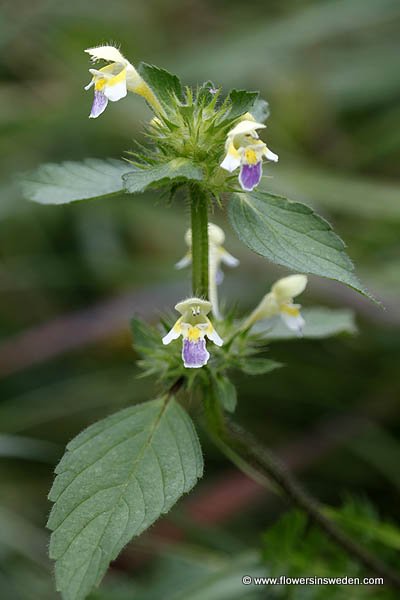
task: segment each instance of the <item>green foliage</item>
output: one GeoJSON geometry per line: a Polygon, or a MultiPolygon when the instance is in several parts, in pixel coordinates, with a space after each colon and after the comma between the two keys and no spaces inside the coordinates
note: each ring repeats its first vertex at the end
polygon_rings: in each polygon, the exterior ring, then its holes
{"type": "MultiPolygon", "coordinates": [[[[309,522],[305,514],[295,509],[282,516],[263,536],[263,554],[266,565],[272,576],[305,577],[309,576],[326,577],[357,577],[362,578],[371,574],[366,572],[362,566],[351,559],[316,526],[309,522]]],[[[350,499],[339,509],[326,509],[327,513],[338,520],[347,532],[352,534],[357,533],[357,539],[372,551],[378,552],[380,556],[384,555],[387,560],[395,561],[393,539],[398,539],[399,531],[394,525],[381,521],[368,503],[350,499]],[[386,545],[388,529],[391,533],[389,543],[386,545]]],[[[299,600],[305,597],[310,600],[341,599],[349,598],[347,590],[351,589],[351,598],[364,599],[394,600],[396,594],[385,586],[355,586],[311,585],[303,587],[293,586],[275,586],[273,597],[299,600]]]]}
{"type": "Polygon", "coordinates": [[[161,187],[173,183],[174,184],[190,180],[201,181],[204,176],[202,169],[194,164],[189,159],[181,158],[177,158],[167,162],[151,167],[136,168],[123,175],[124,187],[128,193],[136,193],[143,192],[149,187],[161,187]]]}
{"type": "Polygon", "coordinates": [[[178,77],[159,67],[142,62],[141,62],[138,69],[139,73],[155,94],[167,112],[171,111],[171,106],[177,101],[182,100],[182,88],[181,83],[178,77]]]}
{"type": "Polygon", "coordinates": [[[229,205],[229,214],[230,220],[239,237],[249,248],[273,262],[287,267],[297,272],[310,273],[339,281],[348,285],[363,294],[368,295],[354,274],[354,266],[344,251],[345,246],[343,242],[333,231],[329,223],[318,215],[308,206],[276,195],[263,192],[254,192],[233,195],[229,205]]]}
{"type": "Polygon", "coordinates": [[[255,586],[243,586],[241,579],[244,573],[254,576],[262,576],[265,571],[259,553],[251,550],[236,555],[212,551],[205,552],[204,548],[190,547],[186,545],[178,552],[171,549],[157,560],[151,579],[143,583],[126,578],[123,580],[110,578],[93,596],[93,600],[188,600],[244,600],[264,597],[262,590],[258,590],[255,586]]]}
{"type": "Polygon", "coordinates": [[[56,586],[66,600],[79,600],[85,598],[92,588],[99,583],[109,564],[129,541],[148,527],[162,514],[168,511],[184,492],[188,492],[202,475],[203,464],[200,446],[190,418],[174,399],[163,398],[125,409],[89,427],[68,444],[66,453],[56,469],[57,475],[49,497],[55,503],[49,518],[48,527],[53,531],[50,546],[50,557],[56,560],[56,586]]]}
{"type": "MultiPolygon", "coordinates": [[[[182,342],[179,338],[167,346],[161,346],[160,341],[163,334],[156,328],[152,327],[137,319],[131,321],[134,348],[142,356],[137,363],[143,371],[143,376],[153,377],[163,388],[172,386],[178,379],[182,384],[183,389],[192,390],[204,389],[207,394],[207,387],[212,384],[214,396],[224,410],[231,412],[235,412],[237,401],[236,388],[226,373],[233,371],[240,371],[248,375],[263,375],[283,366],[278,362],[258,355],[266,350],[266,340],[257,333],[241,332],[234,321],[228,316],[226,320],[218,323],[218,330],[226,342],[222,347],[218,347],[209,342],[209,349],[211,356],[207,369],[186,369],[183,365],[181,356],[182,348],[182,342]]],[[[168,321],[164,321],[163,326],[166,334],[173,324],[168,321]]]]}
{"type": "Polygon", "coordinates": [[[351,534],[381,546],[380,550],[382,553],[382,547],[388,548],[398,552],[400,549],[400,528],[394,523],[387,521],[380,520],[376,510],[371,503],[365,500],[359,501],[351,497],[346,500],[342,508],[338,509],[327,507],[324,512],[331,518],[335,520],[351,534]]]}
{"type": "Polygon", "coordinates": [[[299,339],[305,338],[316,339],[332,336],[344,333],[351,334],[356,333],[356,328],[352,311],[345,309],[330,309],[322,307],[314,307],[310,308],[306,307],[301,310],[302,315],[305,320],[305,324],[300,337],[295,331],[289,329],[280,318],[267,321],[262,321],[255,324],[252,330],[253,332],[263,334],[267,340],[276,340],[299,339]]]}
{"type": "Polygon", "coordinates": [[[240,366],[242,371],[248,375],[260,375],[268,373],[282,366],[282,364],[273,360],[264,358],[253,357],[249,357],[241,360],[240,366]]]}
{"type": "Polygon", "coordinates": [[[237,394],[236,389],[234,385],[229,378],[222,374],[219,374],[213,378],[214,392],[217,399],[223,409],[230,413],[234,413],[236,408],[237,402],[237,394]]]}
{"type": "Polygon", "coordinates": [[[227,113],[224,118],[224,120],[233,121],[247,112],[251,112],[258,98],[259,94],[258,92],[251,92],[244,90],[238,90],[234,89],[230,91],[228,98],[228,109],[227,113]]]}
{"type": "Polygon", "coordinates": [[[122,175],[133,169],[127,162],[111,159],[106,160],[92,159],[87,159],[81,163],[69,161],[58,164],[51,163],[42,165],[36,170],[21,177],[20,182],[24,196],[28,199],[43,204],[63,204],[79,200],[100,198],[117,194],[123,192],[122,175]]]}
{"type": "MultiPolygon", "coordinates": [[[[83,600],[100,581],[109,564],[129,540],[143,531],[171,507],[183,493],[189,491],[202,473],[202,457],[197,437],[189,418],[172,396],[173,390],[188,392],[204,401],[208,422],[214,418],[218,429],[222,409],[233,413],[237,403],[236,390],[228,375],[234,369],[251,376],[267,374],[283,365],[265,356],[269,340],[295,338],[293,333],[276,320],[244,332],[231,313],[217,325],[224,342],[221,348],[209,343],[211,358],[205,369],[186,369],[182,363],[182,340],[176,340],[167,348],[162,345],[160,331],[135,319],[132,324],[135,347],[141,355],[139,366],[161,386],[162,398],[127,409],[90,427],[68,445],[66,454],[56,469],[57,476],[49,497],[55,502],[48,525],[53,531],[49,555],[56,560],[56,584],[66,600],[83,600]]],[[[153,65],[141,63],[139,72],[158,100],[148,104],[156,113],[145,128],[149,146],[136,145],[131,165],[116,161],[89,160],[81,164],[69,163],[46,165],[23,180],[24,193],[29,199],[47,204],[60,204],[87,198],[98,198],[125,192],[137,193],[164,186],[171,195],[184,183],[199,182],[196,202],[202,201],[204,219],[201,223],[192,216],[192,264],[194,293],[207,298],[208,257],[207,216],[213,200],[222,207],[223,193],[237,190],[236,176],[220,168],[229,130],[245,115],[250,113],[257,121],[264,122],[269,114],[268,103],[260,98],[258,92],[233,89],[223,100],[221,89],[208,82],[196,88],[182,87],[178,77],[153,65]]],[[[229,206],[230,219],[240,237],[250,248],[273,262],[302,273],[311,273],[337,280],[368,296],[353,273],[354,267],[344,251],[344,244],[327,222],[306,206],[268,193],[235,194],[229,206]]],[[[278,534],[268,532],[274,546],[286,539],[273,558],[283,567],[299,538],[303,549],[293,568],[305,568],[304,557],[312,562],[318,540],[311,549],[305,540],[307,525],[302,515],[294,514],[288,526],[277,526],[278,534]]],[[[304,314],[306,322],[305,337],[318,338],[344,332],[355,332],[350,313],[311,309],[304,314]]],[[[177,597],[210,598],[237,597],[237,577],[226,576],[221,581],[192,585],[177,597]]],[[[383,527],[370,527],[380,542],[399,547],[398,536],[390,526],[383,527]]],[[[354,519],[348,510],[343,523],[359,530],[365,526],[362,516],[354,519]]],[[[192,321],[202,326],[201,335],[208,331],[206,321],[192,321]]],[[[255,139],[245,133],[246,143],[253,144],[255,139]]],[[[241,145],[237,156],[247,158],[241,145]]],[[[167,332],[173,323],[163,322],[167,332]]],[[[7,438],[5,446],[8,453],[11,442],[7,438]]]]}

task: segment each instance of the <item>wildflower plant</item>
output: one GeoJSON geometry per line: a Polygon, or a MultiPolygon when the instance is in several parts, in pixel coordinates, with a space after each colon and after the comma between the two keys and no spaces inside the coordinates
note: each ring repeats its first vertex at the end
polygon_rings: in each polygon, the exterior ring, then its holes
{"type": "MultiPolygon", "coordinates": [[[[348,312],[307,308],[303,313],[293,299],[306,296],[307,273],[342,282],[364,295],[368,295],[356,277],[342,241],[327,222],[306,205],[265,191],[262,182],[263,169],[271,175],[279,157],[264,143],[268,105],[255,91],[232,90],[226,94],[210,81],[192,88],[182,85],[178,77],[158,67],[144,63],[135,68],[114,46],[100,46],[86,51],[96,64],[90,70],[91,80],[86,89],[94,92],[90,117],[97,118],[116,101],[128,102],[130,92],[141,96],[154,114],[144,126],[147,143],[127,152],[123,160],[94,160],[44,165],[23,179],[24,196],[42,204],[62,204],[79,200],[162,189],[169,203],[179,190],[184,192],[191,220],[181,239],[187,253],[175,266],[192,268],[192,290],[189,298],[176,298],[176,318],[171,318],[173,306],[155,327],[137,319],[132,320],[133,340],[143,374],[155,379],[156,399],[131,406],[92,425],[72,440],[56,470],[56,478],[48,498],[54,503],[47,526],[51,529],[50,556],[54,559],[57,588],[66,600],[83,600],[101,580],[111,562],[132,538],[139,535],[170,509],[184,493],[189,492],[203,473],[203,456],[195,428],[188,411],[189,401],[194,415],[229,458],[242,468],[247,461],[261,470],[266,457],[255,460],[257,445],[247,457],[247,437],[240,438],[240,430],[233,428],[225,413],[234,413],[238,397],[230,376],[237,371],[256,376],[283,366],[263,354],[276,337],[277,319],[284,338],[317,337],[354,329],[348,312]],[[231,226],[242,242],[257,254],[294,272],[271,285],[265,282],[265,296],[248,316],[229,307],[225,315],[219,307],[217,289],[221,281],[222,266],[237,267],[240,262],[225,249],[225,232],[209,220],[210,214],[227,209],[231,226]]],[[[284,478],[275,477],[277,484],[285,489],[284,478]]],[[[274,478],[274,466],[267,473],[274,478]]]]}

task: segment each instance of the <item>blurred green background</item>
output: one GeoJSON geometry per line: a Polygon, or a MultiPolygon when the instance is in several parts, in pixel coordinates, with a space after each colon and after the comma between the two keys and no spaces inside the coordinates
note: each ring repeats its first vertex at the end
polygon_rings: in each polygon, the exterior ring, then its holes
{"type": "MultiPolygon", "coordinates": [[[[67,441],[89,423],[132,402],[148,400],[154,392],[152,382],[138,379],[129,331],[129,317],[135,313],[151,320],[189,290],[189,273],[174,271],[173,265],[184,253],[183,235],[189,221],[185,206],[177,200],[170,209],[154,194],[53,207],[24,202],[16,186],[17,174],[44,162],[91,157],[120,157],[140,136],[150,113],[138,96],[111,105],[98,120],[88,120],[92,95],[82,90],[89,80],[86,47],[116,41],[131,62],[150,61],[180,75],[186,83],[195,84],[210,79],[227,90],[232,86],[259,89],[270,104],[271,114],[264,139],[281,160],[266,170],[265,188],[310,204],[331,221],[346,243],[362,280],[387,309],[380,309],[341,285],[312,277],[302,303],[353,308],[360,333],[356,337],[275,343],[270,355],[288,366],[262,378],[237,378],[240,399],[237,418],[286,459],[308,486],[325,503],[339,507],[349,496],[351,518],[371,516],[388,524],[391,533],[376,551],[393,563],[392,550],[399,549],[399,534],[393,524],[398,514],[400,479],[399,413],[400,309],[399,177],[400,143],[400,3],[396,0],[225,0],[111,1],[3,0],[0,7],[0,147],[1,159],[0,218],[0,596],[6,600],[54,599],[52,567],[46,557],[48,536],[44,526],[49,508],[46,498],[55,465],[67,441]]],[[[189,499],[183,499],[163,524],[129,547],[93,599],[214,599],[256,597],[347,598],[346,589],[309,590],[245,590],[238,581],[243,574],[261,573],[256,553],[287,504],[253,490],[245,504],[236,501],[244,483],[205,438],[206,476],[189,499]],[[219,501],[219,516],[198,518],[199,507],[219,501]]],[[[224,302],[250,309],[284,270],[274,268],[242,247],[219,210],[213,219],[227,230],[227,249],[241,259],[241,267],[227,274],[221,291],[224,302]]],[[[328,553],[321,570],[339,568],[338,575],[352,574],[356,566],[328,553]]],[[[351,597],[383,598],[383,590],[351,590],[351,597]]],[[[293,547],[279,565],[280,573],[290,572],[293,547]]],[[[263,562],[267,573],[272,566],[272,555],[265,550],[263,562]]],[[[313,575],[314,562],[299,569],[302,574],[313,575]]],[[[355,534],[360,540],[368,533],[363,525],[355,534]]]]}

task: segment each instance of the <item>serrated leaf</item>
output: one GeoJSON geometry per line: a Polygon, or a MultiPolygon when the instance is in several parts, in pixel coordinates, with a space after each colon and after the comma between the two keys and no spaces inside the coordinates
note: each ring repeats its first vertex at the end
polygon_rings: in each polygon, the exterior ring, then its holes
{"type": "Polygon", "coordinates": [[[267,101],[258,97],[250,111],[255,120],[259,123],[264,123],[270,115],[269,105],[267,101]]]}
{"type": "Polygon", "coordinates": [[[229,379],[229,378],[223,375],[219,375],[214,378],[214,387],[216,396],[219,402],[223,409],[231,413],[234,413],[236,408],[237,402],[237,394],[236,389],[232,382],[229,379]]]}
{"type": "Polygon", "coordinates": [[[282,364],[273,360],[257,357],[249,357],[242,360],[240,364],[240,369],[245,373],[249,375],[258,375],[265,374],[274,370],[278,368],[282,367],[282,364]]]}
{"type": "Polygon", "coordinates": [[[182,97],[182,90],[181,83],[178,77],[159,67],[142,62],[139,66],[138,70],[143,79],[147,83],[163,106],[167,109],[170,107],[172,101],[175,96],[180,100],[182,97]]]}
{"type": "Polygon", "coordinates": [[[257,323],[251,331],[263,334],[266,340],[272,340],[301,339],[306,338],[315,339],[329,337],[343,333],[354,334],[357,330],[354,321],[354,316],[351,310],[343,309],[331,309],[319,307],[305,308],[300,311],[305,320],[305,324],[301,337],[294,331],[289,329],[280,318],[276,318],[273,322],[264,321],[257,323]]]}
{"type": "Polygon", "coordinates": [[[181,158],[177,158],[163,164],[151,167],[131,169],[130,172],[123,176],[125,190],[130,193],[139,193],[144,191],[150,186],[159,187],[171,181],[181,181],[190,180],[201,181],[204,175],[202,169],[198,166],[192,163],[189,159],[181,158]]]}
{"type": "Polygon", "coordinates": [[[340,237],[336,235],[327,221],[318,215],[309,207],[301,203],[291,201],[284,197],[260,191],[243,194],[234,194],[228,208],[230,220],[239,237],[250,249],[267,258],[272,262],[286,267],[300,273],[309,273],[336,280],[346,284],[361,293],[371,298],[369,294],[363,287],[354,273],[354,266],[344,250],[345,246],[340,237]]]}
{"type": "Polygon", "coordinates": [[[235,119],[246,113],[251,111],[259,95],[259,92],[252,92],[245,90],[238,90],[234,89],[230,91],[228,98],[230,102],[230,107],[223,120],[224,121],[228,120],[230,121],[235,119]]]}
{"type": "Polygon", "coordinates": [[[37,169],[21,177],[20,182],[23,195],[28,199],[43,204],[63,204],[79,200],[101,198],[124,191],[123,186],[122,175],[132,170],[132,166],[125,162],[112,159],[105,160],[93,159],[87,159],[82,162],[67,161],[59,164],[50,163],[42,165],[37,169]]]}
{"type": "Polygon", "coordinates": [[[95,585],[99,583],[109,564],[132,538],[145,530],[162,514],[167,512],[183,493],[188,492],[202,475],[203,465],[201,450],[191,419],[175,400],[159,399],[123,410],[89,427],[68,444],[66,453],[56,468],[57,475],[49,496],[54,503],[47,526],[53,531],[50,544],[50,557],[56,560],[56,576],[57,588],[66,600],[83,600],[95,585]]]}

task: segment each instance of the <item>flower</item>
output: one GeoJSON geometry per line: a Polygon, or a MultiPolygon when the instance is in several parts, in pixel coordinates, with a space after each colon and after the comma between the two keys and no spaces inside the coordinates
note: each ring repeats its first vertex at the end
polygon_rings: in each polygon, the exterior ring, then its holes
{"type": "Polygon", "coordinates": [[[243,190],[248,191],[252,191],[260,182],[262,175],[262,160],[265,156],[269,161],[278,162],[278,156],[267,148],[266,144],[260,140],[257,131],[266,126],[257,122],[248,115],[246,119],[238,123],[233,129],[228,132],[225,145],[226,155],[220,166],[227,171],[232,172],[240,166],[239,178],[239,182],[243,190]]]}
{"type": "Polygon", "coordinates": [[[207,364],[210,355],[206,348],[205,335],[218,346],[222,346],[223,341],[215,330],[207,315],[211,309],[211,303],[205,300],[198,298],[190,298],[178,303],[174,308],[182,315],[176,322],[172,329],[161,339],[165,346],[182,335],[183,340],[182,349],[182,357],[185,368],[199,368],[207,364]]]}
{"type": "Polygon", "coordinates": [[[113,102],[120,100],[126,96],[128,90],[143,96],[157,112],[161,109],[159,102],[152,91],[139,74],[131,63],[124,57],[118,49],[112,46],[98,46],[100,47],[91,48],[84,50],[90,55],[93,62],[100,60],[106,60],[109,64],[99,69],[88,69],[92,75],[92,79],[85,88],[87,90],[94,86],[94,99],[90,115],[90,118],[96,118],[103,113],[107,106],[109,100],[113,102]]]}
{"type": "MultiPolygon", "coordinates": [[[[238,266],[239,260],[226,251],[223,246],[225,239],[225,233],[220,227],[210,222],[208,225],[209,251],[209,296],[212,306],[212,311],[215,317],[219,319],[222,318],[219,311],[217,287],[223,279],[223,271],[220,269],[222,264],[232,267],[238,266]]],[[[185,256],[174,266],[178,269],[182,269],[190,265],[192,261],[192,254],[191,250],[192,240],[192,236],[191,229],[188,229],[185,235],[185,241],[189,249],[185,256]]]]}
{"type": "Polygon", "coordinates": [[[301,305],[293,304],[293,298],[303,292],[307,284],[307,276],[300,274],[296,274],[278,280],[272,287],[270,292],[266,294],[259,304],[249,316],[243,324],[241,329],[246,329],[252,326],[256,321],[280,315],[287,327],[301,335],[305,322],[300,313],[301,305]]]}

